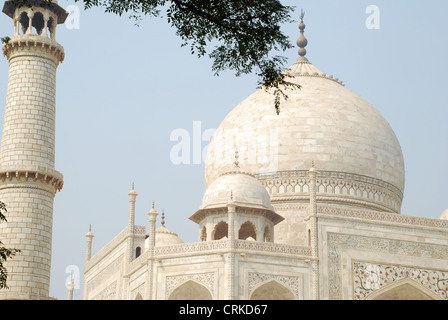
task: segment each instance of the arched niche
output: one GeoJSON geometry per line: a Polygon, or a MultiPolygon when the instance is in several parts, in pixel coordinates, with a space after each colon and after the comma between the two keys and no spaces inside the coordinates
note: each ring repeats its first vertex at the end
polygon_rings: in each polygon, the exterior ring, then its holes
{"type": "Polygon", "coordinates": [[[143,300],[143,298],[141,294],[139,293],[138,292],[134,300],[143,300]]]}
{"type": "Polygon", "coordinates": [[[278,282],[274,280],[269,281],[269,282],[262,284],[256,288],[250,296],[250,300],[294,300],[295,298],[294,294],[289,289],[278,282]]]}
{"type": "Polygon", "coordinates": [[[228,237],[228,225],[226,222],[222,221],[220,221],[215,227],[213,233],[213,240],[219,240],[225,237],[228,237]]]}
{"type": "Polygon", "coordinates": [[[238,232],[238,239],[243,240],[245,240],[249,238],[250,237],[256,240],[257,238],[255,225],[251,222],[250,221],[246,221],[246,222],[242,224],[238,232]]]}
{"type": "Polygon", "coordinates": [[[24,11],[25,12],[21,12],[19,16],[19,22],[21,26],[21,28],[22,34],[26,34],[28,30],[29,26],[29,20],[28,13],[24,11]]]}
{"type": "Polygon", "coordinates": [[[209,290],[204,286],[194,281],[190,280],[177,287],[170,295],[168,300],[212,300],[212,296],[209,290]]]}
{"type": "Polygon", "coordinates": [[[428,289],[417,282],[409,278],[405,278],[394,282],[380,289],[376,290],[369,295],[365,300],[441,300],[442,298],[438,295],[428,289]]]}
{"type": "Polygon", "coordinates": [[[44,18],[43,14],[40,12],[35,12],[32,19],[32,27],[34,27],[36,31],[36,34],[41,35],[43,30],[44,30],[45,25],[44,18]]]}

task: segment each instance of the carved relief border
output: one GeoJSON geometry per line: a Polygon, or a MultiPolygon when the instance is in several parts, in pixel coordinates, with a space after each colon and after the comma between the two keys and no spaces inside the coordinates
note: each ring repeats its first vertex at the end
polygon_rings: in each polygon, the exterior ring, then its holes
{"type": "MultiPolygon", "coordinates": [[[[382,180],[366,176],[351,173],[327,171],[319,171],[318,176],[316,181],[318,194],[324,194],[337,196],[339,201],[343,198],[348,198],[347,201],[354,201],[357,199],[366,200],[367,202],[374,203],[395,212],[399,212],[403,197],[401,190],[393,185],[382,180]]],[[[308,194],[309,190],[309,185],[308,170],[293,170],[254,175],[270,194],[273,201],[283,194],[295,195],[308,194]]]]}
{"type": "Polygon", "coordinates": [[[101,292],[94,297],[93,300],[112,300],[116,299],[117,293],[117,281],[114,281],[114,282],[101,291],[101,292]]]}
{"type": "Polygon", "coordinates": [[[354,296],[355,301],[364,299],[374,291],[399,280],[407,278],[411,279],[422,285],[429,290],[444,299],[448,300],[448,271],[441,271],[408,267],[392,265],[375,264],[364,262],[353,262],[352,266],[353,272],[354,296]]]}
{"type": "Polygon", "coordinates": [[[368,210],[364,210],[344,208],[330,206],[326,206],[320,205],[318,208],[318,212],[323,214],[330,215],[336,215],[342,217],[359,218],[367,220],[373,220],[397,223],[424,226],[438,228],[448,228],[448,220],[437,219],[414,216],[410,216],[406,215],[372,211],[368,210]]]}
{"type": "Polygon", "coordinates": [[[167,276],[165,280],[165,299],[168,299],[172,292],[178,287],[187,281],[192,280],[197,282],[209,289],[213,298],[214,295],[214,291],[216,280],[216,276],[214,272],[209,273],[191,274],[187,274],[172,276],[167,276]]]}
{"type": "Polygon", "coordinates": [[[250,272],[248,274],[248,297],[250,297],[256,287],[262,283],[266,283],[272,280],[274,280],[278,282],[286,287],[291,290],[294,295],[296,299],[299,299],[301,295],[300,289],[301,287],[301,278],[296,276],[290,276],[270,274],[250,272]]]}
{"type": "Polygon", "coordinates": [[[101,270],[96,273],[96,275],[91,278],[87,283],[87,288],[88,292],[92,292],[93,290],[99,286],[101,286],[103,282],[114,274],[120,267],[121,269],[123,259],[123,255],[119,255],[121,256],[114,260],[111,263],[101,270]]]}
{"type": "Polygon", "coordinates": [[[328,251],[328,277],[329,281],[328,286],[328,295],[330,300],[339,300],[343,298],[342,293],[342,284],[341,255],[343,250],[351,249],[367,251],[371,251],[379,253],[401,255],[411,257],[417,257],[447,260],[448,254],[448,246],[424,243],[400,240],[370,237],[355,235],[327,233],[328,251]]]}

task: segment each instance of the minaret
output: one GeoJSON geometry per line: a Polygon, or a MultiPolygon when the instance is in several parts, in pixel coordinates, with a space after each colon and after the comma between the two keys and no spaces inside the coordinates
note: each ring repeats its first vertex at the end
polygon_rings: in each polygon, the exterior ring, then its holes
{"type": "Polygon", "coordinates": [[[67,283],[67,285],[68,295],[67,300],[73,300],[73,296],[75,285],[74,280],[73,282],[73,278],[71,278],[70,282],[67,283]]]}
{"type": "Polygon", "coordinates": [[[134,241],[135,215],[135,211],[136,197],[139,195],[135,192],[134,187],[134,183],[132,183],[132,190],[128,193],[129,199],[129,206],[128,225],[128,229],[127,252],[127,262],[129,263],[134,259],[135,255],[134,241]]]}
{"type": "Polygon", "coordinates": [[[153,293],[154,271],[154,262],[155,240],[156,220],[158,213],[154,206],[154,200],[152,204],[152,209],[148,212],[149,220],[149,246],[148,251],[149,249],[148,266],[147,276],[146,295],[148,300],[152,300],[153,293]]]}
{"type": "Polygon", "coordinates": [[[9,72],[4,122],[0,153],[0,199],[7,204],[9,222],[0,224],[1,239],[6,247],[20,249],[21,253],[8,260],[6,266],[8,273],[7,285],[11,289],[0,291],[0,299],[49,299],[53,214],[53,203],[56,192],[61,190],[63,185],[63,175],[55,170],[55,123],[56,69],[64,58],[64,48],[55,41],[56,25],[64,22],[68,14],[55,0],[50,3],[40,0],[29,0],[23,7],[18,7],[11,1],[6,1],[2,11],[13,19],[14,35],[3,43],[2,52],[9,62],[9,72]]]}
{"type": "Polygon", "coordinates": [[[91,226],[90,224],[88,233],[86,235],[86,259],[85,257],[86,262],[90,260],[92,251],[92,244],[94,235],[91,231],[91,226]]]}

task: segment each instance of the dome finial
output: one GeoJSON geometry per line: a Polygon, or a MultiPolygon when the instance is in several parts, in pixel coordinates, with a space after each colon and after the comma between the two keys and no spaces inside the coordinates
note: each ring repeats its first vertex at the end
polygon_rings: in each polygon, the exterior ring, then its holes
{"type": "Polygon", "coordinates": [[[300,56],[299,60],[302,61],[308,61],[306,57],[305,58],[306,52],[305,46],[306,47],[308,43],[308,42],[304,35],[304,30],[306,26],[303,22],[304,14],[305,14],[302,8],[300,17],[301,21],[299,25],[300,32],[301,34],[297,41],[298,42],[296,42],[300,49],[299,48],[298,52],[300,56]]]}
{"type": "Polygon", "coordinates": [[[234,161],[235,167],[239,168],[239,159],[238,161],[239,157],[238,150],[235,146],[235,163],[234,161]]]}
{"type": "Polygon", "coordinates": [[[165,226],[165,218],[164,209],[162,209],[161,224],[163,226],[165,226]]]}

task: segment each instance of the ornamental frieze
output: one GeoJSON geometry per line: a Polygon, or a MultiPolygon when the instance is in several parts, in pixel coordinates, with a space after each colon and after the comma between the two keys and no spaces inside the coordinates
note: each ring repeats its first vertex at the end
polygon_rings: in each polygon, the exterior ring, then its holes
{"type": "MultiPolygon", "coordinates": [[[[403,197],[403,193],[398,188],[387,182],[369,177],[350,173],[326,171],[319,171],[316,182],[318,194],[334,195],[335,196],[360,199],[386,207],[395,212],[399,212],[400,207],[403,197]]],[[[256,177],[266,189],[274,200],[277,197],[281,197],[285,194],[292,195],[309,194],[309,179],[307,170],[296,170],[292,171],[277,172],[270,174],[258,174],[256,177]]]]}

